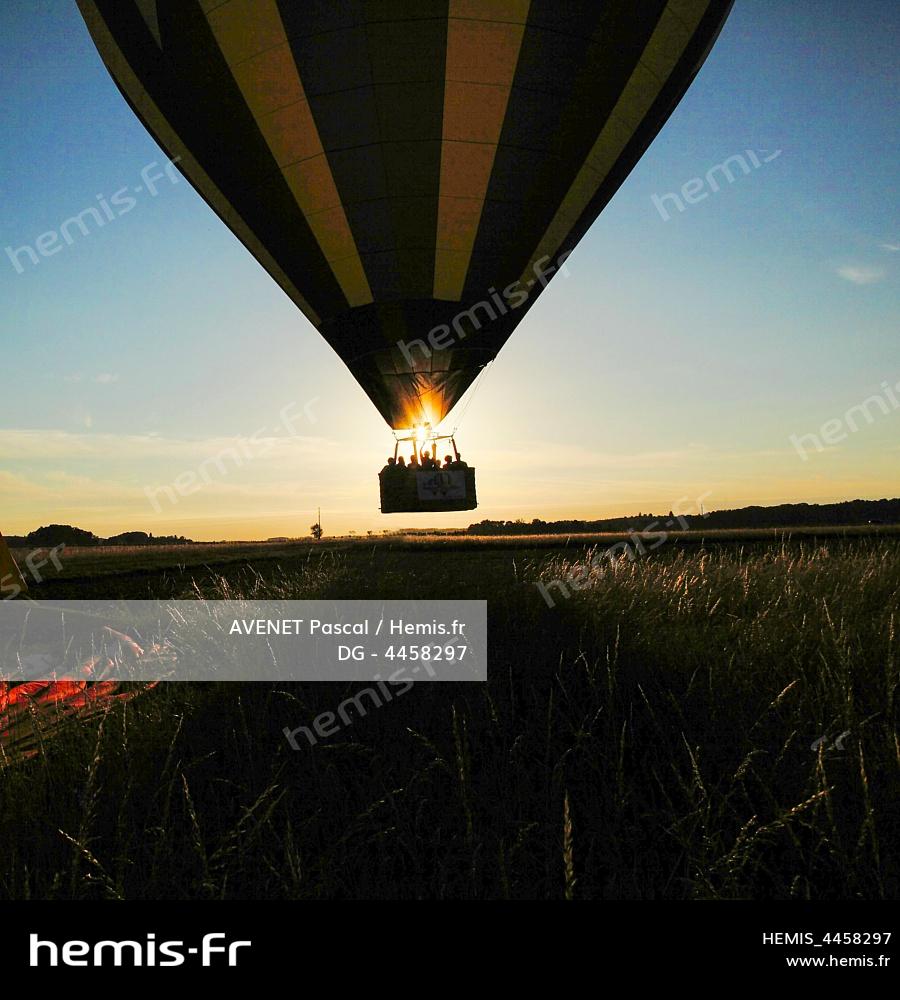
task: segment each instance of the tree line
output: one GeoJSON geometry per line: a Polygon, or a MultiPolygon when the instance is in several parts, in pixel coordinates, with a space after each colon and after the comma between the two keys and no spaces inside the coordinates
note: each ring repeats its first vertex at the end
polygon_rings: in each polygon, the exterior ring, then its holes
{"type": "MultiPolygon", "coordinates": [[[[733,529],[900,524],[900,498],[873,500],[854,500],[828,504],[797,503],[711,511],[705,514],[647,513],[592,520],[571,519],[548,521],[537,518],[530,520],[483,520],[462,530],[471,535],[548,534],[573,534],[577,533],[733,529]]],[[[6,536],[7,543],[13,547],[47,548],[63,544],[72,547],[109,546],[163,546],[198,544],[185,536],[167,535],[158,536],[142,531],[129,531],[105,538],[71,525],[45,525],[23,536],[6,536]]],[[[318,522],[310,528],[312,536],[320,538],[322,529],[318,522]]]]}
{"type": "Polygon", "coordinates": [[[814,504],[802,503],[767,506],[751,506],[735,509],[712,511],[704,514],[646,513],[604,519],[544,521],[536,518],[530,521],[519,519],[514,521],[486,520],[470,525],[465,531],[471,535],[572,533],[693,530],[805,527],[900,523],[900,499],[857,500],[829,504],[814,504]]]}
{"type": "Polygon", "coordinates": [[[53,524],[41,527],[23,536],[5,536],[7,542],[11,547],[23,548],[27,547],[38,548],[52,547],[63,544],[72,547],[111,546],[147,546],[193,544],[192,540],[181,536],[169,535],[157,536],[141,531],[124,532],[107,538],[100,537],[87,530],[70,525],[53,524]]]}

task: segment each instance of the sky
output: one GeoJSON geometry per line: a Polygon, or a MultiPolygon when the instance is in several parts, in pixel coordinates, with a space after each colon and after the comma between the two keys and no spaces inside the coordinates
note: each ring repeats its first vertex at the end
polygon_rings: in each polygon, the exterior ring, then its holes
{"type": "Polygon", "coordinates": [[[645,512],[900,496],[900,399],[897,39],[900,35],[900,7],[881,0],[739,0],[697,79],[652,146],[494,362],[445,423],[478,473],[479,510],[443,515],[380,515],[376,474],[394,445],[390,430],[332,350],[179,174],[142,193],[133,210],[37,263],[15,250],[125,186],[138,186],[143,168],[166,159],[122,99],[96,53],[73,1],[20,0],[0,5],[0,193],[0,530],[18,535],[50,522],[77,524],[102,536],[133,529],[207,540],[306,535],[320,506],[325,534],[464,525],[482,519],[593,518],[645,512]],[[731,156],[760,164],[679,209],[668,195],[731,156]]]}

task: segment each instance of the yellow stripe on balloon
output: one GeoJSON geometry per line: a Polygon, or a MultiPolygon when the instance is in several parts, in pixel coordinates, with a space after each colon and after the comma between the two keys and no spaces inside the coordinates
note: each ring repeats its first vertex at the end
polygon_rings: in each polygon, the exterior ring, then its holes
{"type": "Polygon", "coordinates": [[[531,0],[450,0],[446,62],[441,164],[433,297],[456,302],[461,299],[512,87],[531,0]]]}
{"type": "Polygon", "coordinates": [[[279,11],[275,0],[232,0],[226,4],[207,10],[206,16],[222,53],[253,116],[350,306],[361,306],[372,302],[373,298],[362,261],[307,99],[279,11]]]}

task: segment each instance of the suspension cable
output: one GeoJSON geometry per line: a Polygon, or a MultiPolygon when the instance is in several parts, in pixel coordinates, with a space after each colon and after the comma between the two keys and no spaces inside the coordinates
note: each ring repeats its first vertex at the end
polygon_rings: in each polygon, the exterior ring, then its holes
{"type": "Polygon", "coordinates": [[[487,362],[481,369],[473,385],[471,393],[462,412],[456,422],[451,433],[455,435],[459,428],[481,385],[484,376],[491,362],[487,362]]]}

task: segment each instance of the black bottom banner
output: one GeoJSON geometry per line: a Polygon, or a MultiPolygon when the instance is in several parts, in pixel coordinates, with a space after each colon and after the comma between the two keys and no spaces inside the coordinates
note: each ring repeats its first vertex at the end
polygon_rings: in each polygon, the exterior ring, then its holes
{"type": "Polygon", "coordinates": [[[860,982],[880,986],[897,979],[897,907],[892,903],[693,902],[512,903],[504,902],[195,902],[151,902],[79,903],[27,902],[2,904],[3,968],[29,978],[43,973],[84,975],[166,972],[166,982],[225,975],[233,979],[264,973],[297,976],[304,989],[345,986],[389,973],[398,985],[431,982],[438,968],[443,987],[455,981],[470,988],[476,971],[490,966],[508,982],[540,970],[567,978],[576,973],[600,977],[616,973],[640,982],[676,975],[693,984],[752,979],[803,981],[808,974],[856,968],[860,982]]]}

